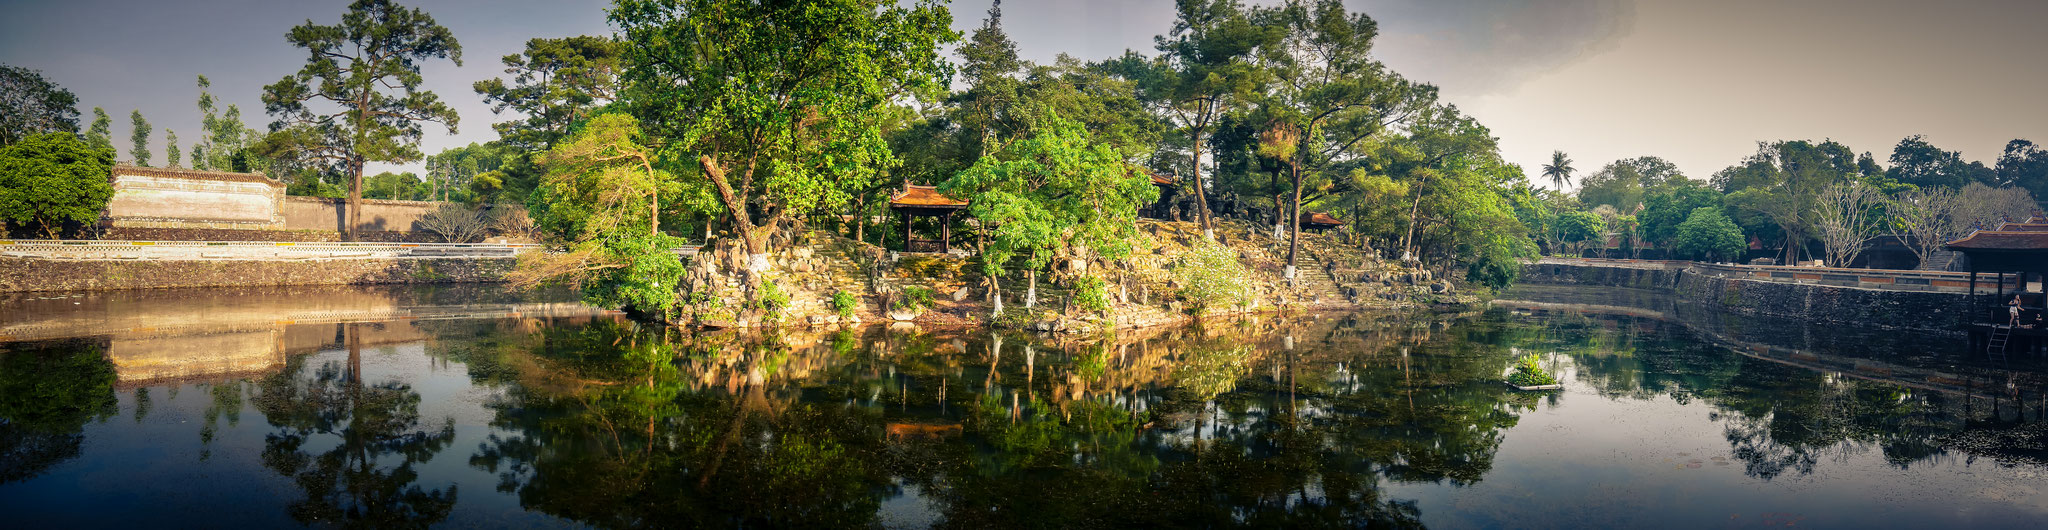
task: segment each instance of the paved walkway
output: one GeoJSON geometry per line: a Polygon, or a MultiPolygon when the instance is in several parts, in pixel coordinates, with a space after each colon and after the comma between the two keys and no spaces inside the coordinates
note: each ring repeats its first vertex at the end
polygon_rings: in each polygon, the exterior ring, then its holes
{"type": "Polygon", "coordinates": [[[252,260],[280,261],[348,259],[458,258],[513,257],[520,253],[541,249],[540,245],[479,243],[471,244],[419,243],[160,241],[48,240],[0,240],[0,257],[63,260],[252,260]]]}

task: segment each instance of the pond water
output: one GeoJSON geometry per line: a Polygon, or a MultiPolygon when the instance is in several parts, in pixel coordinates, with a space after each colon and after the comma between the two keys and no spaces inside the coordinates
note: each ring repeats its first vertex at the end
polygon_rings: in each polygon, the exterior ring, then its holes
{"type": "Polygon", "coordinates": [[[1704,312],[1640,291],[1522,288],[1483,312],[1330,314],[1261,318],[1085,338],[906,328],[682,335],[574,304],[567,293],[518,294],[471,288],[330,288],[25,296],[0,299],[0,507],[10,528],[148,526],[835,527],[1423,526],[1440,527],[2041,527],[2048,510],[2048,369],[2036,358],[1995,362],[1967,354],[1959,337],[1820,327],[1704,312]],[[1515,356],[1533,353],[1565,383],[1562,391],[1520,392],[1499,382],[1515,356]]]}

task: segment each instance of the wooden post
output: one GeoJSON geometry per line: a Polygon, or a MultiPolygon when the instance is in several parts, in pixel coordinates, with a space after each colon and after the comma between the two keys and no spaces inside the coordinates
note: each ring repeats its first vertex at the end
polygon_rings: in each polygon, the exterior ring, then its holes
{"type": "Polygon", "coordinates": [[[909,209],[903,209],[903,220],[905,227],[904,233],[905,237],[903,252],[909,252],[913,251],[912,242],[912,223],[914,217],[909,209]]]}
{"type": "Polygon", "coordinates": [[[950,253],[950,218],[953,212],[950,210],[940,216],[941,230],[942,234],[942,253],[950,253]]]}

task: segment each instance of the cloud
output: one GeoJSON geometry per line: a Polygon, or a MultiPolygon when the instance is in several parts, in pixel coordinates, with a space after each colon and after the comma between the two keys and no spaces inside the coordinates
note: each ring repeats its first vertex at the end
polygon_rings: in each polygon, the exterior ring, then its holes
{"type": "Polygon", "coordinates": [[[1630,0],[1359,0],[1346,3],[1354,10],[1363,10],[1379,22],[1381,36],[1375,48],[1377,56],[1407,77],[1438,84],[1447,92],[1472,96],[1509,92],[1525,81],[1611,49],[1635,29],[1635,4],[1630,0]]]}

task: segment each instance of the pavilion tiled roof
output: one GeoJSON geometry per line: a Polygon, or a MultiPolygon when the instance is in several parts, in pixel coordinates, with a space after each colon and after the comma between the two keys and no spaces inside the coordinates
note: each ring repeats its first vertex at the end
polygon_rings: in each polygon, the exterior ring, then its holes
{"type": "Polygon", "coordinates": [[[1322,212],[1312,212],[1303,215],[1300,220],[1303,225],[1310,225],[1341,226],[1346,223],[1322,212]]]}
{"type": "Polygon", "coordinates": [[[1968,251],[2031,251],[2048,250],[2048,231],[1978,231],[1965,238],[1949,242],[1945,245],[1949,250],[1968,251]]]}
{"type": "Polygon", "coordinates": [[[1999,227],[1997,231],[2006,232],[2048,232],[2048,220],[2038,219],[2024,223],[2015,223],[2013,222],[2005,223],[1999,227]]]}
{"type": "Polygon", "coordinates": [[[115,166],[112,171],[112,176],[137,176],[235,182],[250,182],[283,186],[281,182],[271,179],[260,173],[245,173],[195,170],[189,169],[145,167],[121,164],[115,166]]]}
{"type": "Polygon", "coordinates": [[[890,207],[933,208],[964,208],[970,203],[941,194],[934,186],[906,185],[905,189],[892,196],[890,202],[890,207]]]}

